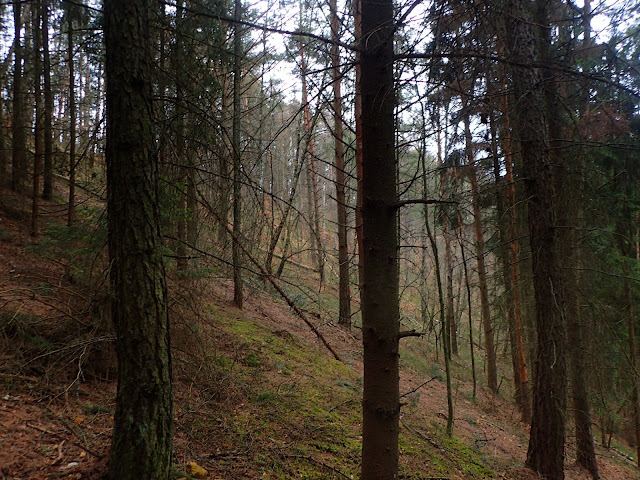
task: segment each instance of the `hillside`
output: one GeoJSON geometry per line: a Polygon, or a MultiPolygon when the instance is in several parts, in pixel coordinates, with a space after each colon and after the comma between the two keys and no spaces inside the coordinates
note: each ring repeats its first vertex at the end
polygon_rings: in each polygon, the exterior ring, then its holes
{"type": "MultiPolygon", "coordinates": [[[[173,352],[175,388],[175,478],[186,478],[190,461],[207,469],[209,479],[350,479],[359,477],[360,437],[360,402],[362,378],[361,341],[357,328],[350,334],[330,322],[329,316],[311,317],[318,329],[344,361],[336,361],[317,338],[276,293],[256,285],[248,292],[244,311],[233,308],[231,283],[212,268],[193,278],[170,278],[172,292],[173,352]]],[[[37,240],[28,235],[28,199],[3,191],[0,197],[0,468],[3,479],[104,478],[115,402],[113,335],[109,323],[100,235],[91,219],[96,213],[86,203],[78,226],[68,230],[60,224],[64,208],[54,202],[43,205],[43,215],[52,223],[37,240]]],[[[444,370],[430,341],[419,338],[403,339],[401,391],[403,395],[400,471],[404,479],[516,479],[537,478],[522,468],[527,450],[527,427],[518,421],[519,416],[506,391],[494,399],[481,385],[474,400],[467,359],[456,359],[453,364],[455,413],[454,437],[445,435],[446,409],[444,370]]],[[[640,479],[630,455],[631,449],[614,438],[615,449],[598,448],[602,479],[640,479]]],[[[567,479],[589,479],[588,474],[572,465],[574,445],[569,434],[567,479]]]]}

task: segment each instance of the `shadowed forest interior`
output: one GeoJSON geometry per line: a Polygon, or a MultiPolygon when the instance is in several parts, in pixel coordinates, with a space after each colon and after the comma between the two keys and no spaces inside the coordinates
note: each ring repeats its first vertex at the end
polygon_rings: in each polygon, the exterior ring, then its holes
{"type": "Polygon", "coordinates": [[[640,479],[639,327],[640,320],[640,5],[633,1],[512,0],[460,2],[449,0],[266,0],[255,3],[215,0],[16,0],[0,4],[0,473],[10,479],[80,478],[141,479],[436,479],[640,479]]]}

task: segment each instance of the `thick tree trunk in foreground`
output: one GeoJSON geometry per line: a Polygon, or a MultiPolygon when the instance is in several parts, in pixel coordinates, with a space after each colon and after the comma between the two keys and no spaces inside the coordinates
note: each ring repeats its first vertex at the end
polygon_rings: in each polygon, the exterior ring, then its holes
{"type": "Polygon", "coordinates": [[[399,401],[399,289],[397,263],[397,212],[393,206],[397,199],[394,142],[393,13],[393,0],[362,0],[362,40],[361,65],[363,172],[363,203],[362,207],[363,227],[363,250],[362,308],[363,324],[364,367],[362,480],[392,480],[397,478],[398,463],[399,401]]]}
{"type": "Polygon", "coordinates": [[[541,40],[536,33],[536,27],[532,19],[530,2],[511,0],[507,2],[507,10],[513,14],[505,19],[510,46],[511,60],[522,66],[514,67],[512,74],[513,90],[518,107],[513,118],[515,132],[520,141],[524,162],[523,172],[528,203],[530,240],[534,289],[535,293],[537,344],[536,370],[531,430],[526,465],[549,480],[564,480],[564,453],[566,422],[567,343],[566,328],[563,317],[563,303],[561,277],[556,247],[554,208],[551,173],[550,150],[541,73],[535,66],[539,53],[537,49],[541,40]]]}
{"type": "Polygon", "coordinates": [[[152,48],[151,22],[159,5],[151,0],[107,0],[105,4],[107,138],[107,166],[109,245],[113,302],[112,313],[117,336],[116,347],[118,359],[118,389],[113,438],[109,464],[109,476],[112,480],[169,479],[171,468],[173,427],[172,389],[169,332],[157,191],[157,163],[152,105],[152,48]]]}

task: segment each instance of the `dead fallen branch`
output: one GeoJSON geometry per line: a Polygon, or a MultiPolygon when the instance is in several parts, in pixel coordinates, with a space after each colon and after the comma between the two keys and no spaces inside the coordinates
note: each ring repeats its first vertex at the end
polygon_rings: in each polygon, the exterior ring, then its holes
{"type": "Polygon", "coordinates": [[[62,440],[68,440],[72,444],[85,451],[98,459],[102,459],[103,455],[93,451],[85,446],[73,440],[65,439],[64,435],[57,433],[29,422],[25,422],[26,426],[41,432],[49,435],[54,436],[62,440]]]}

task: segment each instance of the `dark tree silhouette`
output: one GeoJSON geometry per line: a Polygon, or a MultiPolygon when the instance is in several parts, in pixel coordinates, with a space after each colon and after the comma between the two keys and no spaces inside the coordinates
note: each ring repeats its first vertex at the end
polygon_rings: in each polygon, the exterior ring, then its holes
{"type": "Polygon", "coordinates": [[[118,361],[118,389],[113,438],[109,466],[109,477],[114,480],[133,479],[169,479],[171,468],[173,425],[172,384],[165,276],[163,263],[158,202],[156,137],[152,107],[152,84],[153,68],[151,23],[161,5],[151,0],[108,0],[105,4],[107,135],[107,167],[109,250],[111,260],[112,314],[117,336],[116,345],[118,361]]]}
{"type": "Polygon", "coordinates": [[[399,285],[397,263],[397,214],[394,204],[397,198],[394,129],[393,22],[393,0],[362,0],[361,82],[362,102],[362,186],[363,258],[362,302],[364,366],[362,480],[391,480],[397,478],[398,461],[399,399],[399,285]]]}

